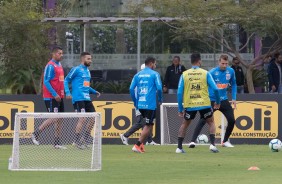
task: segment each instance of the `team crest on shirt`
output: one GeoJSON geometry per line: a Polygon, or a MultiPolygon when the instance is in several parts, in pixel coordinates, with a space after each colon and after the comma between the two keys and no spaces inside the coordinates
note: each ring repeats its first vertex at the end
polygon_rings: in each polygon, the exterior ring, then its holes
{"type": "Polygon", "coordinates": [[[217,71],[216,70],[215,75],[219,75],[219,72],[217,71]]]}
{"type": "Polygon", "coordinates": [[[231,76],[229,73],[227,74],[226,75],[226,80],[230,80],[231,76]]]}

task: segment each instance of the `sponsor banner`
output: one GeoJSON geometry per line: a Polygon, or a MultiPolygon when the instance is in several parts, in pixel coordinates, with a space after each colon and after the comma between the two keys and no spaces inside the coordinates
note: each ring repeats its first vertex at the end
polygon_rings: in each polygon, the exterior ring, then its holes
{"type": "MultiPolygon", "coordinates": [[[[133,103],[130,101],[96,101],[92,103],[95,107],[96,111],[101,113],[102,117],[102,138],[120,138],[120,134],[124,133],[131,128],[132,124],[136,123],[135,111],[133,103]]],[[[130,138],[139,138],[141,134],[142,129],[140,129],[130,136],[130,138]]],[[[153,132],[153,138],[155,135],[155,127],[154,125],[153,132]]]]}
{"type": "MultiPolygon", "coordinates": [[[[237,107],[234,111],[235,119],[236,120],[234,129],[231,135],[231,138],[278,138],[278,103],[275,101],[237,101],[237,107]]],[[[221,122],[224,121],[226,129],[227,124],[226,119],[222,117],[222,112],[216,111],[214,115],[215,117],[215,121],[217,129],[216,135],[217,139],[221,137],[221,122]]]]}
{"type": "MultiPolygon", "coordinates": [[[[15,115],[18,112],[34,112],[34,103],[31,101],[0,101],[0,107],[1,111],[0,118],[0,138],[13,138],[14,133],[15,115]]],[[[20,131],[20,137],[23,138],[30,138],[32,133],[34,130],[34,123],[33,119],[27,119],[26,122],[22,122],[21,124],[20,131]]]]}

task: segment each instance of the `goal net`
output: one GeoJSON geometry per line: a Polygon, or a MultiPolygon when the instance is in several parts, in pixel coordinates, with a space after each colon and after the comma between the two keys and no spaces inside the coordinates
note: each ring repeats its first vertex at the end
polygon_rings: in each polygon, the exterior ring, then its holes
{"type": "Polygon", "coordinates": [[[14,170],[48,171],[92,171],[101,170],[101,113],[17,113],[15,116],[14,132],[12,156],[9,161],[9,169],[14,170]],[[39,145],[34,144],[32,140],[32,132],[26,132],[27,127],[34,127],[34,130],[38,130],[44,125],[48,124],[49,121],[49,126],[45,126],[36,139],[39,143],[39,145]],[[78,122],[82,122],[82,127],[80,136],[76,136],[75,131],[78,122]],[[57,139],[63,147],[58,148],[54,146],[57,139]],[[75,138],[79,138],[79,145],[74,143],[75,138]],[[87,141],[83,138],[87,137],[87,141]]]}
{"type": "MultiPolygon", "coordinates": [[[[160,133],[161,145],[177,144],[178,142],[178,131],[183,120],[183,118],[179,117],[178,114],[178,104],[176,103],[163,103],[160,107],[160,123],[161,131],[160,133]]],[[[216,143],[219,144],[223,138],[225,131],[226,124],[226,120],[224,116],[219,111],[215,111],[215,117],[214,121],[215,121],[217,131],[216,132],[216,143]],[[223,129],[220,127],[224,127],[223,129]]],[[[186,135],[184,139],[183,144],[187,144],[190,143],[196,126],[200,118],[200,116],[198,112],[196,116],[192,121],[187,130],[186,135]]],[[[203,128],[200,134],[204,134],[208,136],[209,138],[209,133],[208,124],[206,124],[203,128]]]]}

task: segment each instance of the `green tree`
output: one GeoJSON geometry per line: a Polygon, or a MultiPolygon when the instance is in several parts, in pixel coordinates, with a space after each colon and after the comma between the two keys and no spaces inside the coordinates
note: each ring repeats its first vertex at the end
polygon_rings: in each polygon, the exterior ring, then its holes
{"type": "Polygon", "coordinates": [[[43,17],[42,5],[41,1],[35,0],[9,0],[5,1],[0,1],[0,57],[1,64],[0,80],[1,88],[7,88],[12,89],[12,93],[20,94],[25,93],[40,93],[40,81],[43,68],[47,62],[49,49],[48,48],[48,39],[47,24],[40,23],[43,17]]]}
{"type": "Polygon", "coordinates": [[[156,15],[160,17],[176,17],[177,21],[172,24],[168,23],[178,39],[182,39],[186,38],[200,41],[211,47],[215,51],[228,53],[239,58],[242,64],[246,69],[246,74],[248,89],[250,93],[254,93],[254,88],[252,76],[252,71],[259,65],[261,65],[260,61],[265,58],[267,54],[271,54],[281,50],[282,36],[282,29],[281,25],[282,19],[281,15],[282,1],[278,0],[195,0],[191,1],[183,0],[143,0],[143,4],[139,5],[135,9],[148,9],[148,7],[152,7],[156,15]],[[240,56],[240,52],[249,46],[256,36],[260,37],[263,48],[263,39],[276,38],[276,40],[265,54],[260,54],[254,58],[252,62],[248,63],[240,56]],[[239,45],[234,44],[235,35],[238,35],[239,31],[244,31],[246,36],[244,42],[239,45]]]}

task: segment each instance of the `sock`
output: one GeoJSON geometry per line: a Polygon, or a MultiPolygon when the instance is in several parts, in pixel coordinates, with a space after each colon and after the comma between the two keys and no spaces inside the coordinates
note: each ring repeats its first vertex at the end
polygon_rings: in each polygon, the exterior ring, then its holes
{"type": "Polygon", "coordinates": [[[227,126],[223,141],[223,143],[228,141],[229,138],[234,128],[235,122],[234,120],[234,122],[228,121],[228,126],[227,126]]]}
{"type": "Polygon", "coordinates": [[[38,137],[41,131],[39,129],[35,131],[34,130],[34,134],[36,138],[38,137]]]}
{"type": "Polygon", "coordinates": [[[178,148],[181,149],[182,149],[182,143],[184,139],[183,137],[178,137],[178,148]]]}
{"type": "Polygon", "coordinates": [[[89,137],[90,138],[91,137],[90,132],[87,131],[85,134],[85,141],[86,143],[90,143],[89,137]]]}
{"type": "Polygon", "coordinates": [[[60,140],[60,138],[59,137],[55,137],[54,145],[61,145],[60,140]]]}
{"type": "Polygon", "coordinates": [[[141,142],[139,141],[135,144],[138,146],[142,145],[141,144],[141,142]]]}
{"type": "Polygon", "coordinates": [[[198,122],[193,134],[191,141],[191,142],[195,142],[202,129],[206,122],[204,119],[200,119],[199,122],[198,122]]]}
{"type": "Polygon", "coordinates": [[[210,141],[213,146],[215,146],[215,134],[210,134],[210,141]]]}
{"type": "Polygon", "coordinates": [[[79,143],[80,135],[80,133],[75,133],[75,143],[79,143]]]}

